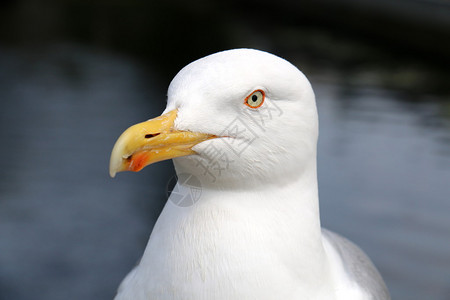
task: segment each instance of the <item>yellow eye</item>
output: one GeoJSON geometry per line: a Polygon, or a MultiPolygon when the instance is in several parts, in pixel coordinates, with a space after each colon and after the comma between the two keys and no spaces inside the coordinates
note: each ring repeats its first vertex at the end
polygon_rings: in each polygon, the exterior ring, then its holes
{"type": "Polygon", "coordinates": [[[260,90],[257,90],[253,92],[248,96],[246,97],[245,102],[246,105],[252,108],[259,108],[263,103],[265,98],[265,94],[264,91],[260,90]]]}

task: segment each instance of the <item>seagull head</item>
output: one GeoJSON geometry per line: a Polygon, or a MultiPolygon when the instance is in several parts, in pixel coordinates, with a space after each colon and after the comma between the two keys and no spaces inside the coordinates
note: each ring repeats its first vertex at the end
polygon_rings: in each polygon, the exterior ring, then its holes
{"type": "Polygon", "coordinates": [[[263,51],[248,49],[235,49],[212,54],[191,63],[182,69],[173,79],[168,90],[167,107],[161,116],[129,127],[119,138],[112,151],[110,163],[110,174],[113,178],[117,172],[128,170],[137,171],[150,164],[162,160],[173,159],[178,174],[185,173],[195,175],[202,183],[220,187],[229,185],[251,186],[272,183],[282,184],[285,179],[299,177],[302,172],[315,168],[318,122],[314,93],[308,80],[295,66],[281,58],[263,51]]]}

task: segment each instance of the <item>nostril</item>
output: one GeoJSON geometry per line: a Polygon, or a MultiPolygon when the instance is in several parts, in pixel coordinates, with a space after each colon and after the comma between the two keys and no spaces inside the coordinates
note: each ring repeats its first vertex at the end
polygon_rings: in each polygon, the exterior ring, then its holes
{"type": "Polygon", "coordinates": [[[152,134],[147,134],[146,133],[145,138],[151,138],[156,136],[160,134],[161,133],[156,133],[152,134]]]}

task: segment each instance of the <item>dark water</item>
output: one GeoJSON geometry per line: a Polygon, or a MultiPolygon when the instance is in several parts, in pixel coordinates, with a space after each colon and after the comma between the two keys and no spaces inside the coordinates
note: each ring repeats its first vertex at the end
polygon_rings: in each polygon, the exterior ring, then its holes
{"type": "MultiPolygon", "coordinates": [[[[166,184],[173,174],[170,163],[159,163],[137,174],[125,173],[112,180],[108,175],[109,155],[115,139],[127,126],[157,115],[163,110],[166,85],[158,84],[149,70],[130,58],[86,49],[70,44],[25,52],[0,48],[1,150],[0,171],[0,299],[111,299],[120,281],[140,257],[155,221],[164,202],[166,184]]],[[[450,105],[448,99],[425,94],[408,95],[396,91],[338,84],[332,79],[315,74],[311,78],[317,95],[321,126],[319,149],[319,182],[323,225],[352,239],[370,255],[384,276],[394,299],[450,299],[450,105]]]]}

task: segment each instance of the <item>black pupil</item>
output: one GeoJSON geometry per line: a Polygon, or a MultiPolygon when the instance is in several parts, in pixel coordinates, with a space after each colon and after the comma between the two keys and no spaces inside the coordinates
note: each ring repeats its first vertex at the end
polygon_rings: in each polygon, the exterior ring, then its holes
{"type": "Polygon", "coordinates": [[[255,102],[257,101],[258,97],[255,95],[252,96],[252,101],[255,102]]]}

